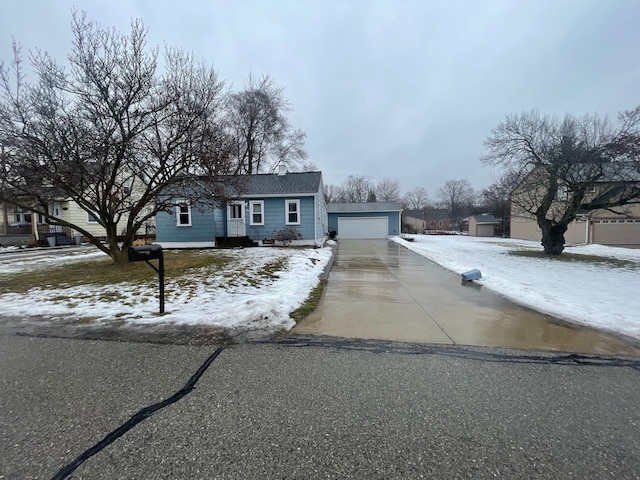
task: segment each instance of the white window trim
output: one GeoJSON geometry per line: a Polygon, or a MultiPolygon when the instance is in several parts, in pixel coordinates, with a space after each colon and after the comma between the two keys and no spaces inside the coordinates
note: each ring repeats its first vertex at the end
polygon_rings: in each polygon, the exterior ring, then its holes
{"type": "Polygon", "coordinates": [[[98,215],[94,213],[87,212],[87,223],[90,224],[97,224],[99,223],[97,219],[98,217],[98,215]],[[92,216],[94,219],[93,221],[91,218],[92,216]]]}
{"type": "Polygon", "coordinates": [[[265,220],[265,216],[264,201],[260,200],[261,201],[251,201],[249,202],[250,208],[249,217],[250,215],[249,221],[250,225],[264,225],[265,220]],[[260,222],[254,222],[254,206],[256,205],[260,205],[260,213],[262,221],[260,222]]]}
{"type": "Polygon", "coordinates": [[[189,204],[185,202],[179,202],[176,206],[176,226],[179,227],[188,227],[192,226],[192,215],[191,208],[189,204]],[[188,223],[180,223],[180,217],[181,213],[180,211],[181,207],[185,207],[183,206],[187,206],[188,223]]]}
{"type": "Polygon", "coordinates": [[[301,215],[300,202],[299,198],[294,200],[285,200],[285,225],[301,225],[301,215]],[[296,222],[289,222],[289,204],[295,204],[296,206],[297,217],[298,221],[296,222]]]}

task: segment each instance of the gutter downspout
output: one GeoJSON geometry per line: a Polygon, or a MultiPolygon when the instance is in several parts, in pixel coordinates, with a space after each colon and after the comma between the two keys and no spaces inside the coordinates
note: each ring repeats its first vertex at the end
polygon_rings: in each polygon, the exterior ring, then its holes
{"type": "Polygon", "coordinates": [[[313,211],[314,213],[314,243],[317,247],[319,243],[317,236],[317,220],[319,208],[317,201],[318,200],[317,198],[318,194],[317,193],[313,195],[314,205],[313,211]]]}
{"type": "Polygon", "coordinates": [[[35,238],[36,244],[39,240],[39,235],[37,221],[37,217],[36,213],[32,211],[31,213],[32,225],[32,230],[35,238]]]}

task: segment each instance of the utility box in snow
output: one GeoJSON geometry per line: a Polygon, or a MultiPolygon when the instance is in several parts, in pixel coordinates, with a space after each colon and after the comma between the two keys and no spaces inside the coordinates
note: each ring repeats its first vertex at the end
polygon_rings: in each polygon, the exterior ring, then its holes
{"type": "Polygon", "coordinates": [[[462,278],[463,281],[467,281],[478,280],[482,278],[481,273],[479,270],[475,269],[468,271],[461,274],[462,278]]]}

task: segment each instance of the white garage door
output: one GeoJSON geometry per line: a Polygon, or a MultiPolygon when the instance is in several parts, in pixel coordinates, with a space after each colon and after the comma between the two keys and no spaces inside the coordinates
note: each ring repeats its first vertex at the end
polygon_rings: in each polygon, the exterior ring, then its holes
{"type": "Polygon", "coordinates": [[[340,239],[357,239],[386,238],[388,235],[388,217],[367,217],[365,218],[338,218],[338,230],[337,234],[340,239]]]}

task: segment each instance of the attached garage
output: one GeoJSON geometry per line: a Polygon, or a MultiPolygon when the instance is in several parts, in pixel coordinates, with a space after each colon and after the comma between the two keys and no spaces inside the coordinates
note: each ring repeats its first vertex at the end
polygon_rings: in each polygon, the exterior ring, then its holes
{"type": "Polygon", "coordinates": [[[389,202],[377,202],[373,203],[353,203],[327,204],[329,227],[329,232],[335,232],[339,239],[381,239],[400,234],[400,219],[403,206],[397,203],[389,202]]]}
{"type": "Polygon", "coordinates": [[[640,245],[640,219],[626,218],[623,219],[619,218],[610,218],[606,219],[600,218],[592,222],[592,234],[591,243],[614,246],[636,246],[640,245]]]}

